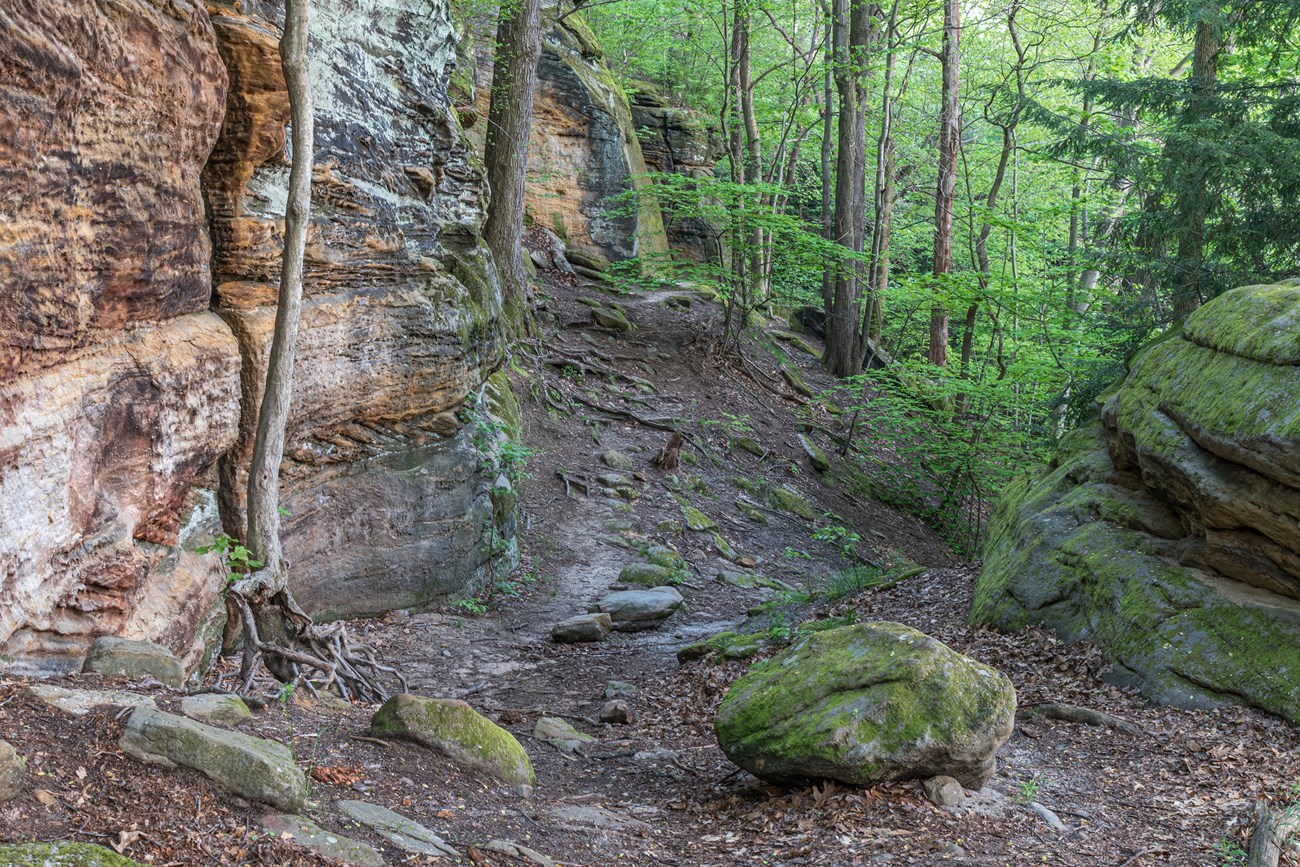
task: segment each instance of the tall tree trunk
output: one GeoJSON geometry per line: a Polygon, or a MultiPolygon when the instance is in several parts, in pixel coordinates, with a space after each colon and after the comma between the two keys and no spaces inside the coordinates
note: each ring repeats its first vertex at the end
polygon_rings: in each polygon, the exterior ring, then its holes
{"type": "Polygon", "coordinates": [[[885,31],[886,58],[882,95],[880,131],[877,141],[873,200],[874,216],[867,276],[866,308],[860,334],[860,350],[864,361],[869,363],[874,352],[873,341],[878,341],[883,323],[883,305],[890,275],[890,258],[889,251],[896,184],[894,172],[894,77],[896,66],[896,49],[897,25],[900,1],[894,0],[885,31]]]}
{"type": "MultiPolygon", "coordinates": [[[[820,156],[821,160],[821,223],[824,238],[834,241],[833,212],[833,190],[832,157],[834,152],[833,139],[835,128],[835,106],[833,10],[823,0],[822,7],[825,18],[824,77],[822,93],[823,98],[822,137],[820,156]]],[[[827,259],[824,264],[822,294],[824,311],[829,315],[833,306],[834,270],[834,260],[827,259]]]]}
{"type": "MultiPolygon", "coordinates": [[[[1197,160],[1180,160],[1179,173],[1181,177],[1178,190],[1179,234],[1177,265],[1180,275],[1174,284],[1173,312],[1177,318],[1184,318],[1206,300],[1209,293],[1204,255],[1205,232],[1209,206],[1209,176],[1207,168],[1197,160]]],[[[1202,19],[1196,26],[1192,66],[1191,93],[1182,122],[1189,125],[1197,124],[1213,113],[1219,60],[1223,45],[1222,34],[1215,21],[1202,19]]],[[[1210,11],[1206,17],[1216,16],[1217,11],[1210,11]]]]}
{"type": "Polygon", "coordinates": [[[528,281],[522,260],[523,218],[528,149],[538,62],[541,53],[540,0],[512,0],[502,4],[498,21],[485,150],[487,177],[491,193],[483,235],[496,261],[502,281],[507,311],[523,327],[527,327],[527,307],[528,281]]]}
{"type": "MultiPolygon", "coordinates": [[[[942,284],[953,271],[953,214],[957,189],[956,180],[961,125],[959,96],[960,40],[961,33],[960,0],[945,0],[943,45],[941,54],[942,74],[942,102],[940,124],[939,176],[937,185],[933,272],[937,282],[936,291],[942,293],[947,288],[942,284]]],[[[947,366],[949,317],[946,301],[937,296],[931,311],[928,359],[935,366],[947,366]]]]}
{"type": "Polygon", "coordinates": [[[837,31],[835,64],[840,116],[839,126],[834,225],[834,238],[852,257],[838,264],[835,275],[832,309],[826,323],[826,349],[824,363],[828,370],[838,376],[856,375],[862,367],[861,343],[859,339],[860,295],[864,270],[860,257],[865,245],[866,88],[870,47],[874,34],[873,7],[864,0],[837,0],[835,22],[837,31]]]}

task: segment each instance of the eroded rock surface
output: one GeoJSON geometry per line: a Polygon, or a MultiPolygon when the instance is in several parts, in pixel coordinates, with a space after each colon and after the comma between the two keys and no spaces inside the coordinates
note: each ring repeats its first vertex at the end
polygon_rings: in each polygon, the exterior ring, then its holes
{"type": "Polygon", "coordinates": [[[1007,490],[992,521],[972,615],[1007,630],[1041,622],[1070,639],[1089,638],[1103,647],[1116,665],[1114,675],[1159,701],[1192,708],[1243,701],[1300,722],[1300,398],[1300,283],[1235,289],[1198,310],[1181,329],[1140,352],[1126,381],[1103,403],[1101,423],[1068,436],[1045,474],[1025,477],[1007,490]]]}

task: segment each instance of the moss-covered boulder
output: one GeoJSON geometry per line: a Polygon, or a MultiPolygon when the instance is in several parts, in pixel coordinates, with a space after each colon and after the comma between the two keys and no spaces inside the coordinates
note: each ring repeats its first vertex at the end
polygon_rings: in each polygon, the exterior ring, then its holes
{"type": "Polygon", "coordinates": [[[117,854],[110,850],[94,844],[79,842],[58,842],[54,843],[31,843],[8,845],[0,845],[0,863],[12,867],[143,867],[140,863],[117,854]]]}
{"type": "Polygon", "coordinates": [[[298,767],[290,749],[279,742],[208,726],[193,720],[141,706],[132,712],[119,742],[124,753],[147,763],[190,768],[198,771],[228,790],[251,800],[269,804],[288,811],[297,811],[305,804],[308,790],[305,776],[298,767]]]}
{"type": "Polygon", "coordinates": [[[1196,311],[1183,328],[1145,347],[1134,359],[1128,378],[1104,399],[1099,422],[1064,439],[1047,470],[1025,476],[1006,489],[990,523],[985,546],[985,565],[976,589],[972,618],[1007,629],[1042,623],[1071,640],[1087,637],[1102,647],[1113,662],[1113,680],[1136,686],[1154,700],[1188,708],[1242,701],[1300,722],[1300,335],[1300,281],[1234,290],[1196,311]]]}
{"type": "Polygon", "coordinates": [[[457,761],[501,779],[522,794],[529,794],[537,781],[528,754],[512,735],[476,712],[464,701],[401,694],[388,700],[372,717],[372,732],[378,736],[404,738],[444,753],[457,761]]]}
{"type": "Polygon", "coordinates": [[[950,775],[969,788],[980,788],[995,771],[997,749],[1010,737],[1014,723],[1015,691],[1002,673],[957,653],[929,636],[897,623],[872,622],[812,633],[752,670],[733,685],[718,709],[714,727],[721,748],[734,763],[761,778],[778,783],[833,779],[861,786],[892,780],[950,775]]]}
{"type": "Polygon", "coordinates": [[[84,666],[84,671],[112,676],[122,676],[132,680],[151,677],[169,686],[178,688],[183,685],[185,673],[182,663],[166,648],[151,641],[129,640],[111,636],[106,636],[96,640],[92,646],[84,666]]]}

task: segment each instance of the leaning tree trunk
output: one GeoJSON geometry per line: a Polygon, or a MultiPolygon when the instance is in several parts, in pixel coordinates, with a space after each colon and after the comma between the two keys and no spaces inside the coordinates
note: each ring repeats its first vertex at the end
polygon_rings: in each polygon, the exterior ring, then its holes
{"type": "MultiPolygon", "coordinates": [[[[246,546],[262,564],[255,581],[242,581],[239,594],[249,601],[261,640],[286,644],[287,630],[282,601],[288,594],[288,572],[282,549],[279,502],[279,469],[283,456],[290,403],[296,339],[300,320],[305,246],[310,216],[314,134],[314,111],[307,62],[309,0],[286,0],[284,33],[280,43],[281,62],[291,105],[291,167],[284,228],[284,245],[276,316],[248,481],[246,546]]],[[[278,676],[284,675],[275,660],[270,662],[278,676]]]]}
{"type": "MultiPolygon", "coordinates": [[[[942,100],[940,130],[939,176],[937,185],[933,272],[937,284],[953,272],[953,216],[956,194],[956,180],[960,133],[959,75],[961,26],[960,13],[960,0],[944,0],[944,29],[941,59],[942,69],[942,100]]],[[[947,366],[949,321],[947,304],[940,294],[936,296],[931,313],[928,357],[931,364],[947,366]]],[[[936,284],[936,293],[942,293],[946,287],[936,284]]]]}
{"type": "Polygon", "coordinates": [[[516,322],[526,328],[528,282],[522,259],[523,221],[528,148],[538,63],[541,53],[540,0],[515,0],[502,6],[498,23],[485,150],[487,177],[491,193],[484,230],[485,239],[495,258],[502,280],[507,311],[516,322]]]}

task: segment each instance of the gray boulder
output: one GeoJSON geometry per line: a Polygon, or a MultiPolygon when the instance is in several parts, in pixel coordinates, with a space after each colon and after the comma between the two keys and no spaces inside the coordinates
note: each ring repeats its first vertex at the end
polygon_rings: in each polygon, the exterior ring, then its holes
{"type": "Polygon", "coordinates": [[[558,643],[594,642],[603,640],[613,628],[611,616],[605,613],[597,613],[573,616],[551,627],[551,639],[558,643]]]}
{"type": "Polygon", "coordinates": [[[715,715],[715,731],[722,750],[739,766],[765,780],[782,783],[829,779],[865,786],[889,780],[927,778],[946,774],[972,790],[982,787],[995,770],[997,749],[1011,736],[1016,705],[1014,688],[1004,674],[955,652],[937,640],[900,624],[876,622],[843,627],[809,635],[788,649],[758,665],[733,685],[715,715]]]}
{"type": "Polygon", "coordinates": [[[351,867],[384,867],[386,862],[379,852],[369,845],[329,831],[300,815],[272,813],[263,817],[261,824],[267,830],[278,836],[287,837],[294,843],[311,850],[330,862],[351,867]]]}
{"type": "Polygon", "coordinates": [[[94,641],[84,666],[84,671],[113,676],[122,676],[135,681],[151,676],[166,685],[176,688],[183,686],[185,675],[183,664],[166,648],[153,642],[130,640],[107,636],[94,641]]]}
{"type": "Polygon", "coordinates": [[[288,747],[278,742],[212,727],[187,718],[166,713],[150,708],[136,708],[128,721],[119,745],[125,753],[142,761],[169,766],[182,766],[196,770],[238,795],[292,812],[301,809],[307,798],[307,782],[288,747]]]}
{"type": "Polygon", "coordinates": [[[51,707],[71,716],[85,716],[97,707],[145,707],[156,708],[156,703],[151,697],[125,691],[113,690],[102,691],[64,688],[46,684],[34,684],[23,691],[24,697],[51,707]]]}
{"type": "Polygon", "coordinates": [[[683,603],[683,596],[673,587],[655,587],[649,589],[620,591],[612,593],[592,605],[590,611],[608,613],[613,621],[613,629],[620,631],[640,631],[656,628],[675,613],[683,603]]]}

